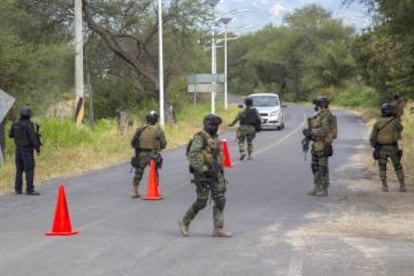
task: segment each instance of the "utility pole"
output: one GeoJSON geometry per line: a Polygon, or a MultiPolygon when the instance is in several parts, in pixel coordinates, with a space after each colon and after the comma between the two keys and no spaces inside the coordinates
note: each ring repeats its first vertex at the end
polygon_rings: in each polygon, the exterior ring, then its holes
{"type": "Polygon", "coordinates": [[[75,36],[75,87],[76,101],[75,118],[76,126],[81,127],[84,114],[84,84],[83,53],[83,44],[82,21],[82,0],[74,0],[75,8],[75,18],[74,22],[75,36]]]}
{"type": "Polygon", "coordinates": [[[158,30],[159,52],[159,102],[160,122],[160,126],[163,130],[165,127],[164,106],[164,75],[163,54],[163,29],[162,8],[162,0],[158,0],[158,30]]]}

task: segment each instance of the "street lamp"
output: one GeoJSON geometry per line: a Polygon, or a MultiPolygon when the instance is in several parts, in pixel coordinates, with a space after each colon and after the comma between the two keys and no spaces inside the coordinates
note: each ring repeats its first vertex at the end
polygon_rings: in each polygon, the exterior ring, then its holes
{"type": "Polygon", "coordinates": [[[165,128],[164,107],[164,76],[163,55],[163,35],[162,8],[162,0],[158,0],[158,30],[159,52],[159,103],[160,121],[160,125],[163,130],[165,128]]]}
{"type": "Polygon", "coordinates": [[[227,69],[228,65],[227,58],[227,43],[228,39],[227,35],[228,31],[228,24],[234,19],[231,17],[223,17],[219,19],[220,22],[224,24],[225,28],[224,37],[224,109],[227,110],[228,106],[228,85],[227,78],[228,74],[227,69]]]}
{"type": "MultiPolygon", "coordinates": [[[[215,34],[214,23],[213,21],[213,26],[211,26],[212,31],[211,48],[211,73],[215,78],[216,72],[216,57],[215,59],[216,54],[215,39],[215,34]]],[[[213,81],[212,86],[213,90],[211,93],[211,113],[215,113],[215,105],[216,85],[216,81],[213,81]]],[[[213,10],[213,19],[217,18],[216,17],[215,12],[215,8],[221,0],[206,0],[205,3],[210,6],[213,10]]]]}

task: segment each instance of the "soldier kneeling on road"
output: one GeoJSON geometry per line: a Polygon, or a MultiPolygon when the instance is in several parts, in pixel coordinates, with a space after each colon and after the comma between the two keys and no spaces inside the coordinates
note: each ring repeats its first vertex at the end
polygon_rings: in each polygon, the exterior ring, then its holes
{"type": "Polygon", "coordinates": [[[400,161],[403,153],[401,149],[399,149],[398,142],[401,138],[401,134],[403,127],[400,122],[400,118],[394,116],[393,107],[390,103],[384,103],[381,108],[381,116],[374,125],[370,137],[370,145],[374,148],[373,159],[378,160],[379,168],[379,173],[382,184],[382,189],[384,192],[388,192],[388,187],[386,174],[388,158],[391,160],[400,185],[399,190],[401,192],[406,192],[403,168],[400,161]]]}
{"type": "Polygon", "coordinates": [[[203,130],[195,134],[193,138],[187,146],[187,155],[190,167],[190,171],[194,177],[192,181],[196,187],[197,199],[184,215],[183,219],[178,222],[181,235],[186,237],[189,236],[189,225],[198,213],[198,212],[206,207],[210,195],[214,202],[213,215],[214,224],[213,237],[232,237],[231,233],[223,230],[224,218],[223,213],[226,202],[225,195],[227,183],[224,177],[223,164],[224,157],[221,148],[221,143],[218,137],[217,133],[219,126],[222,122],[221,118],[213,114],[209,114],[204,117],[203,122],[204,127],[203,130]]]}

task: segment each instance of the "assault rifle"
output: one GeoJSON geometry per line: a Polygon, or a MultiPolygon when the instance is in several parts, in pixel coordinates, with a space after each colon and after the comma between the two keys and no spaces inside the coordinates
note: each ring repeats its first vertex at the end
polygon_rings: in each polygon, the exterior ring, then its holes
{"type": "Polygon", "coordinates": [[[304,128],[303,133],[305,137],[301,140],[302,149],[304,154],[304,160],[306,160],[308,149],[309,151],[309,144],[311,140],[310,130],[311,128],[311,122],[312,118],[310,117],[308,118],[307,119],[307,129],[305,129],[304,128]]]}
{"type": "Polygon", "coordinates": [[[40,126],[39,124],[35,123],[34,122],[35,129],[35,133],[36,137],[38,140],[40,146],[42,146],[43,145],[41,141],[40,126]]]}
{"type": "MultiPolygon", "coordinates": [[[[214,190],[217,184],[218,179],[218,175],[221,169],[218,164],[218,160],[220,152],[220,150],[217,146],[216,148],[212,148],[212,163],[209,169],[208,174],[209,172],[209,177],[211,177],[211,182],[210,187],[211,191],[214,190]]],[[[212,193],[210,193],[210,196],[209,203],[211,203],[211,197],[212,193]]]]}

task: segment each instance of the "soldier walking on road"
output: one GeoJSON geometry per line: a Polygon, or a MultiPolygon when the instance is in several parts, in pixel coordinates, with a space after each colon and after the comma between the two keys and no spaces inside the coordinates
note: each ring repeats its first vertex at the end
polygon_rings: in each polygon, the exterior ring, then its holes
{"type": "Polygon", "coordinates": [[[327,98],[320,96],[313,101],[316,110],[319,111],[314,117],[308,119],[308,128],[304,129],[303,133],[305,137],[313,142],[311,151],[312,157],[312,162],[311,167],[314,178],[314,188],[306,194],[316,196],[328,196],[329,178],[328,158],[333,155],[332,143],[334,139],[336,139],[337,134],[336,125],[336,117],[329,111],[329,102],[327,98]]]}
{"type": "Polygon", "coordinates": [[[378,161],[379,167],[379,173],[382,184],[382,189],[384,192],[388,192],[388,188],[386,172],[388,160],[390,158],[392,163],[400,185],[399,190],[401,192],[406,192],[403,168],[401,164],[401,159],[403,152],[399,149],[398,142],[401,138],[401,134],[403,127],[400,122],[400,118],[394,116],[393,107],[390,103],[384,103],[381,108],[381,117],[374,125],[370,137],[370,143],[374,150],[373,158],[378,161]]]}
{"type": "Polygon", "coordinates": [[[157,125],[158,119],[158,114],[154,111],[150,111],[146,116],[147,124],[137,129],[131,142],[131,146],[135,149],[135,155],[131,162],[133,167],[135,168],[135,174],[132,185],[133,186],[131,198],[140,198],[138,190],[139,185],[145,169],[149,164],[151,160],[155,161],[158,176],[158,169],[160,169],[162,165],[162,157],[160,153],[167,146],[166,138],[163,130],[157,125]]]}
{"type": "Polygon", "coordinates": [[[39,126],[31,121],[32,112],[31,108],[26,106],[20,110],[20,116],[19,120],[13,123],[10,130],[9,137],[13,138],[16,146],[15,153],[16,176],[15,179],[15,194],[22,194],[23,182],[23,172],[25,173],[26,181],[26,195],[39,195],[39,193],[35,191],[33,181],[34,183],[34,172],[35,166],[34,149],[39,155],[41,145],[39,131],[39,126]]]}
{"type": "Polygon", "coordinates": [[[219,126],[222,122],[221,118],[213,114],[209,114],[204,117],[203,122],[204,127],[203,130],[195,134],[188,146],[188,151],[187,155],[189,160],[190,170],[194,177],[192,181],[196,187],[197,199],[184,215],[183,219],[179,221],[179,229],[182,236],[189,237],[189,226],[191,222],[196,216],[198,212],[206,207],[210,195],[214,202],[213,213],[214,226],[213,237],[232,237],[231,233],[223,230],[224,218],[223,213],[226,202],[225,196],[226,188],[226,181],[224,177],[223,164],[224,158],[221,149],[221,143],[218,137],[217,133],[219,126]]]}
{"type": "Polygon", "coordinates": [[[252,107],[254,101],[250,98],[245,98],[245,104],[246,106],[244,110],[240,111],[232,123],[227,126],[233,126],[239,121],[240,125],[237,131],[238,140],[240,156],[240,160],[242,160],[246,157],[245,142],[247,140],[247,147],[248,159],[250,160],[252,155],[253,149],[253,139],[255,138],[256,132],[261,130],[261,119],[259,114],[256,109],[252,107]]]}

